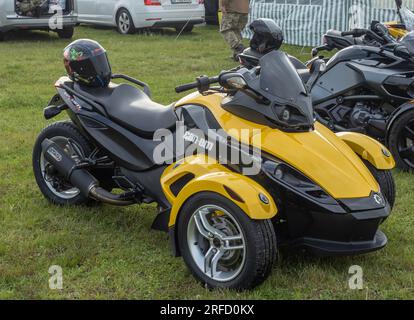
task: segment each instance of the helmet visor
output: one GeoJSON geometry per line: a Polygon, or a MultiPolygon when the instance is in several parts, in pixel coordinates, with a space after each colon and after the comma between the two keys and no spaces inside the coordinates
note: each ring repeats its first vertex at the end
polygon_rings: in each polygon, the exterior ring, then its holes
{"type": "Polygon", "coordinates": [[[76,72],[79,79],[87,84],[90,84],[98,86],[105,86],[109,83],[111,75],[111,68],[108,61],[106,53],[102,53],[102,54],[95,56],[89,58],[84,60],[71,62],[72,69],[76,72]]]}

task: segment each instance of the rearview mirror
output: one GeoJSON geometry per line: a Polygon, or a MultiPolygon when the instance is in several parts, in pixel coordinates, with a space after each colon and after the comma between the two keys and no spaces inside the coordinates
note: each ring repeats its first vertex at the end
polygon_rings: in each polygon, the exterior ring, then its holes
{"type": "Polygon", "coordinates": [[[397,0],[395,1],[398,9],[401,9],[402,5],[402,0],[397,0]]]}
{"type": "Polygon", "coordinates": [[[244,78],[241,74],[234,72],[230,72],[232,73],[224,73],[220,75],[219,82],[221,86],[227,89],[229,89],[242,90],[247,88],[247,83],[244,78]]]}
{"type": "Polygon", "coordinates": [[[394,49],[394,54],[399,57],[410,60],[411,59],[414,57],[412,55],[406,46],[402,45],[397,45],[394,49]]]}

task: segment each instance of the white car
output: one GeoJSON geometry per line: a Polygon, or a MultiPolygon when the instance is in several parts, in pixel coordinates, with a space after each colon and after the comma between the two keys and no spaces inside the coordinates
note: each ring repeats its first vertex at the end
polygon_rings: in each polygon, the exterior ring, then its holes
{"type": "Polygon", "coordinates": [[[205,15],[204,0],[77,0],[78,6],[78,22],[97,25],[116,26],[118,30],[121,34],[130,34],[141,28],[153,28],[172,27],[179,31],[191,32],[194,25],[205,22],[205,15]]]}
{"type": "Polygon", "coordinates": [[[4,37],[6,32],[14,30],[38,30],[55,31],[60,38],[68,39],[72,37],[74,32],[74,28],[77,23],[77,6],[75,0],[47,0],[42,1],[37,6],[33,2],[31,7],[26,8],[27,11],[20,9],[24,0],[0,0],[0,42],[4,37]],[[61,21],[61,26],[55,25],[52,23],[59,20],[61,21]],[[59,15],[62,19],[54,19],[59,15]]]}

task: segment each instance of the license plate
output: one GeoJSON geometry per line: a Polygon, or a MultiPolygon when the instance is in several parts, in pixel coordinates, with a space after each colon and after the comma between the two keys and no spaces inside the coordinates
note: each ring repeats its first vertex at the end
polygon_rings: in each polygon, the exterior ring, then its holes
{"type": "Polygon", "coordinates": [[[192,3],[192,0],[171,0],[171,3],[174,4],[188,4],[192,3]]]}

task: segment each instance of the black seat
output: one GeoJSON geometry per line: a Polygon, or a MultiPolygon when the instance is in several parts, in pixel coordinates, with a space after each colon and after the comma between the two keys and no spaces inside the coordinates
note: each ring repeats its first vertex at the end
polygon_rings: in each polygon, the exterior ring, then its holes
{"type": "Polygon", "coordinates": [[[154,132],[161,128],[170,129],[174,127],[177,120],[173,106],[164,106],[154,102],[143,92],[137,88],[128,84],[121,84],[119,85],[111,83],[108,88],[91,88],[75,84],[74,89],[102,105],[111,119],[117,123],[127,128],[137,134],[143,136],[152,136],[154,132]]]}

